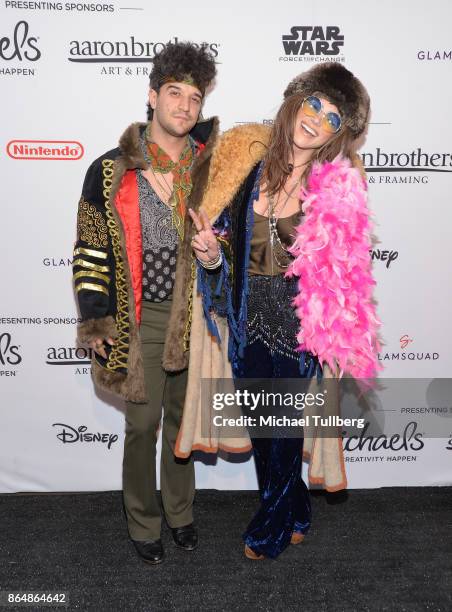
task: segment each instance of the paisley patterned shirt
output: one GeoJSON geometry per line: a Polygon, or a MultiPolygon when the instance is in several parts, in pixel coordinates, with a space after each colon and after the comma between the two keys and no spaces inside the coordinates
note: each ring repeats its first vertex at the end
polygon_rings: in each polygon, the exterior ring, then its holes
{"type": "MultiPolygon", "coordinates": [[[[154,302],[161,302],[171,297],[173,289],[175,277],[177,254],[179,239],[177,231],[172,222],[172,210],[158,196],[148,181],[142,174],[141,170],[137,168],[136,172],[138,184],[140,217],[142,232],[143,258],[143,299],[154,302]]],[[[142,152],[146,160],[150,161],[147,153],[145,138],[141,136],[140,143],[142,152]]],[[[195,157],[197,150],[196,142],[189,135],[189,141],[195,157]]]]}

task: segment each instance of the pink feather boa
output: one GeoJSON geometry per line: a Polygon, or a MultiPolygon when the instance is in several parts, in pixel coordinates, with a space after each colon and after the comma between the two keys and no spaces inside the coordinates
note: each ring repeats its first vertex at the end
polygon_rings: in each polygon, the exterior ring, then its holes
{"type": "Polygon", "coordinates": [[[338,365],[341,377],[345,371],[355,378],[372,378],[380,368],[376,357],[380,347],[376,334],[381,322],[377,319],[372,293],[375,282],[372,277],[370,256],[371,240],[370,235],[372,227],[367,206],[367,186],[358,169],[354,168],[349,160],[338,156],[333,162],[314,165],[308,181],[308,189],[303,191],[305,216],[296,230],[296,239],[290,250],[295,259],[285,276],[299,276],[299,292],[293,302],[301,324],[297,338],[300,350],[306,350],[318,356],[320,363],[326,362],[335,373],[338,365]]]}

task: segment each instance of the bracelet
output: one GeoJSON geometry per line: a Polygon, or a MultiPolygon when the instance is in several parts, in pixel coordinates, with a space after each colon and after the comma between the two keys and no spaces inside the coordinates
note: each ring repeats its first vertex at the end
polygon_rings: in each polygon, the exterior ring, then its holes
{"type": "Polygon", "coordinates": [[[223,258],[222,250],[220,248],[218,255],[218,256],[213,259],[206,262],[202,261],[198,259],[199,262],[202,267],[207,270],[213,270],[217,268],[222,264],[223,258]]]}

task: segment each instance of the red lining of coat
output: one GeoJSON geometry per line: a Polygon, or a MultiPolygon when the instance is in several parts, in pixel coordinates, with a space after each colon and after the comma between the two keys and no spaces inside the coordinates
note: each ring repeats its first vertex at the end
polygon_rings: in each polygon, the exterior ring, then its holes
{"type": "Polygon", "coordinates": [[[123,225],[126,245],[127,256],[130,270],[131,280],[135,300],[136,320],[138,325],[140,325],[141,317],[142,293],[142,239],[140,215],[138,185],[135,170],[127,170],[123,177],[115,199],[115,204],[123,225]]]}

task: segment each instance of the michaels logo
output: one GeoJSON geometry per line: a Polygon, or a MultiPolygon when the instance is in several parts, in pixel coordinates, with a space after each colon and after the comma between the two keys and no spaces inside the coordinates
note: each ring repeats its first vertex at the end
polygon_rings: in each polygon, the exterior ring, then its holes
{"type": "Polygon", "coordinates": [[[13,366],[17,365],[21,363],[22,359],[21,355],[19,353],[19,346],[12,344],[12,335],[6,332],[0,335],[0,364],[3,366],[13,366]]]}
{"type": "MultiPolygon", "coordinates": [[[[138,63],[149,62],[171,42],[177,43],[179,38],[175,37],[167,43],[159,42],[142,42],[136,39],[135,36],[130,36],[128,39],[120,41],[80,41],[74,40],[70,42],[69,55],[68,59],[70,62],[85,63],[106,63],[110,62],[121,63],[138,63]]],[[[200,46],[208,49],[215,58],[218,56],[219,43],[214,43],[202,42],[200,46]]]]}
{"type": "Polygon", "coordinates": [[[11,158],[19,160],[80,160],[84,153],[84,149],[80,142],[74,141],[55,141],[33,140],[12,140],[7,145],[7,153],[11,158]]]}
{"type": "Polygon", "coordinates": [[[293,26],[288,34],[282,36],[282,43],[285,56],[279,58],[280,61],[344,61],[343,56],[340,56],[344,42],[344,37],[340,31],[340,27],[336,26],[293,26]]]}
{"type": "Polygon", "coordinates": [[[411,421],[405,427],[401,433],[395,433],[391,435],[381,434],[377,436],[367,435],[367,430],[370,424],[368,421],[359,436],[351,436],[344,440],[343,449],[349,452],[357,451],[374,452],[382,450],[401,451],[420,451],[424,446],[422,433],[416,431],[418,426],[417,421],[411,421]]]}
{"type": "Polygon", "coordinates": [[[15,27],[12,37],[3,36],[0,41],[0,59],[7,61],[13,60],[34,62],[40,59],[41,53],[37,46],[38,38],[33,36],[29,36],[29,24],[25,21],[19,21],[15,27]]]}

